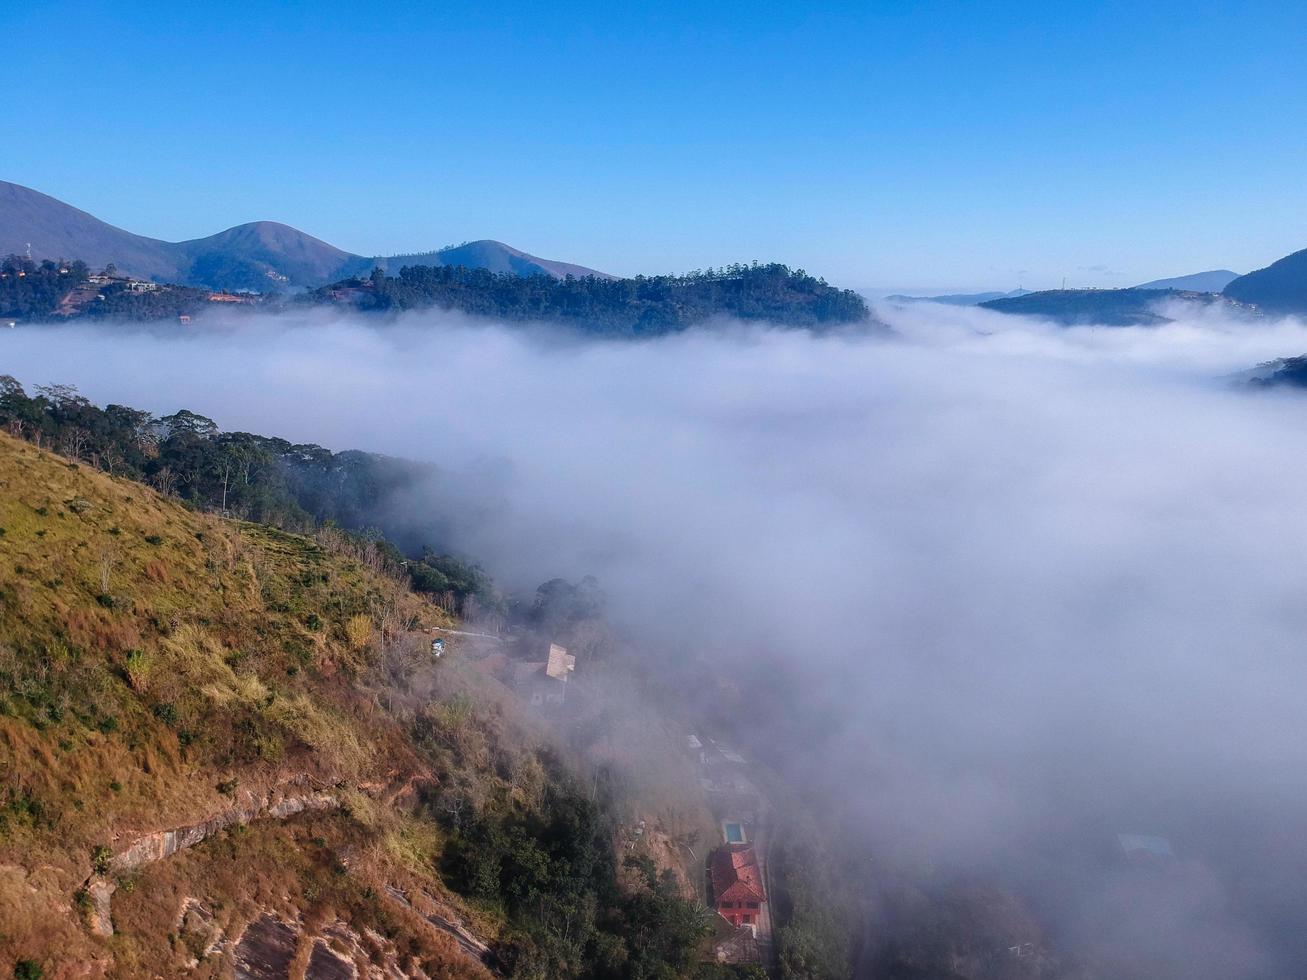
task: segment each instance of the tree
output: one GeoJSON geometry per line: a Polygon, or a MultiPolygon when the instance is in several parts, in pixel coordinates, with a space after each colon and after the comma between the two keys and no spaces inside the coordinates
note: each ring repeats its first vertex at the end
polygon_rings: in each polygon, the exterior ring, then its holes
{"type": "Polygon", "coordinates": [[[185,409],[182,409],[172,415],[161,417],[156,421],[165,429],[168,438],[180,435],[188,435],[203,439],[210,438],[218,433],[218,426],[213,420],[185,409]]]}

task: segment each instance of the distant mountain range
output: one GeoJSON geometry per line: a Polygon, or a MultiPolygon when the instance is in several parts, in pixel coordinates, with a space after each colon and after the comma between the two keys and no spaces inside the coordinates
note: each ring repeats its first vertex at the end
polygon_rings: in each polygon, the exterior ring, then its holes
{"type": "MultiPolygon", "coordinates": [[[[892,295],[884,298],[890,302],[930,302],[964,306],[987,305],[999,300],[1006,300],[1046,293],[1089,293],[1108,294],[1124,292],[1120,290],[1051,290],[1038,293],[1020,288],[1007,292],[998,291],[927,296],[892,295]]],[[[1219,293],[1232,281],[1239,278],[1239,274],[1229,270],[1213,270],[1188,275],[1151,281],[1130,288],[1134,290],[1161,291],[1171,290],[1200,293],[1219,293]]],[[[999,304],[989,308],[1007,311],[1015,311],[1009,304],[999,304]]],[[[1041,301],[1032,301],[1028,308],[1039,306],[1041,301]]],[[[1018,304],[1017,309],[1025,308],[1018,304]]]]}
{"type": "Polygon", "coordinates": [[[1132,288],[1144,290],[1173,290],[1221,293],[1229,283],[1238,278],[1239,274],[1229,270],[1211,270],[1203,272],[1171,278],[1159,279],[1138,285],[1132,288]]]}
{"type": "Polygon", "coordinates": [[[209,237],[174,243],[137,235],[111,225],[54,198],[18,184],[0,181],[0,255],[30,253],[34,259],[81,259],[96,269],[112,263],[120,273],[141,279],[218,289],[267,291],[276,288],[310,288],[353,275],[365,274],[378,265],[393,273],[404,265],[459,265],[521,275],[613,277],[582,266],[539,258],[499,242],[485,240],[420,254],[372,258],[348,252],[289,226],[266,220],[240,225],[209,237]]]}
{"type": "Polygon", "coordinates": [[[1019,289],[1008,292],[995,291],[987,292],[937,295],[931,296],[913,296],[897,294],[884,297],[887,301],[905,303],[931,302],[952,305],[968,306],[981,304],[993,300],[1026,295],[1031,291],[1019,289]]]}
{"type": "Polygon", "coordinates": [[[1226,304],[1233,308],[1238,305],[1232,300],[1217,293],[1171,289],[1128,288],[1124,289],[1072,289],[1032,292],[1023,296],[1000,299],[980,304],[983,308],[1002,313],[1035,316],[1051,320],[1062,325],[1151,326],[1172,322],[1171,318],[1159,311],[1159,304],[1170,301],[1181,301],[1201,305],[1226,304]]]}

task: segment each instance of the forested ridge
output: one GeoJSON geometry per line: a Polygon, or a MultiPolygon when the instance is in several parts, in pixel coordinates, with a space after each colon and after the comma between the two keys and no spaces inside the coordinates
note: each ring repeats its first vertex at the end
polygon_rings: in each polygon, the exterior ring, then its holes
{"type": "Polygon", "coordinates": [[[769,322],[791,327],[826,328],[869,321],[870,313],[864,300],[855,292],[831,286],[824,281],[779,263],[755,264],[692,272],[686,275],[638,276],[630,279],[526,277],[458,266],[405,266],[396,277],[375,270],[371,277],[346,280],[314,291],[306,300],[319,303],[347,302],[362,310],[399,311],[434,307],[510,321],[552,321],[574,325],[588,333],[617,336],[643,336],[673,333],[716,317],[769,322]]]}

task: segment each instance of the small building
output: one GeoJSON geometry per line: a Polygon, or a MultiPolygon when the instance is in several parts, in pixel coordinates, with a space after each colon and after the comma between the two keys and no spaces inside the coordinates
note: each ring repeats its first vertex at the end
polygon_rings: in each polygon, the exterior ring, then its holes
{"type": "Polygon", "coordinates": [[[766,898],[762,875],[753,847],[746,843],[724,845],[712,854],[710,870],[714,907],[719,915],[735,926],[756,927],[766,898]]]}
{"type": "Polygon", "coordinates": [[[431,651],[434,657],[439,658],[443,656],[445,648],[445,639],[437,637],[431,640],[431,651]]]}
{"type": "Polygon", "coordinates": [[[516,663],[513,676],[514,684],[521,696],[534,706],[561,706],[565,701],[567,681],[575,669],[576,657],[567,653],[566,648],[551,643],[546,661],[516,663]]]}
{"type": "Polygon", "coordinates": [[[184,325],[189,325],[191,322],[191,316],[184,314],[178,316],[178,320],[179,324],[184,325]]]}

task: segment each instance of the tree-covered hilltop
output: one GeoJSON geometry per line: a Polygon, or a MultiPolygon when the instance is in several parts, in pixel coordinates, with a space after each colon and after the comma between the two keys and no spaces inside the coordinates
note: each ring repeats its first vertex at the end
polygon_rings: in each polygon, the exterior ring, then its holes
{"type": "Polygon", "coordinates": [[[39,321],[81,316],[138,321],[169,319],[194,314],[208,305],[210,290],[191,287],[138,282],[117,277],[110,265],[108,281],[93,279],[86,263],[79,261],[34,261],[23,256],[11,255],[0,261],[0,316],[39,321]]]}
{"type": "Polygon", "coordinates": [[[629,279],[526,277],[455,266],[405,266],[396,277],[375,271],[371,277],[345,280],[309,293],[308,302],[348,304],[362,310],[399,311],[434,307],[509,321],[552,321],[576,326],[587,333],[614,336],[649,336],[676,332],[716,317],[768,322],[790,327],[823,328],[868,322],[872,318],[864,299],[852,291],[839,289],[805,273],[777,263],[754,264],[699,271],[679,276],[639,276],[629,279]]]}
{"type": "Polygon", "coordinates": [[[47,260],[38,263],[21,256],[11,255],[0,261],[0,316],[19,317],[41,317],[53,314],[69,291],[86,281],[90,273],[84,262],[60,263],[47,260]]]}

